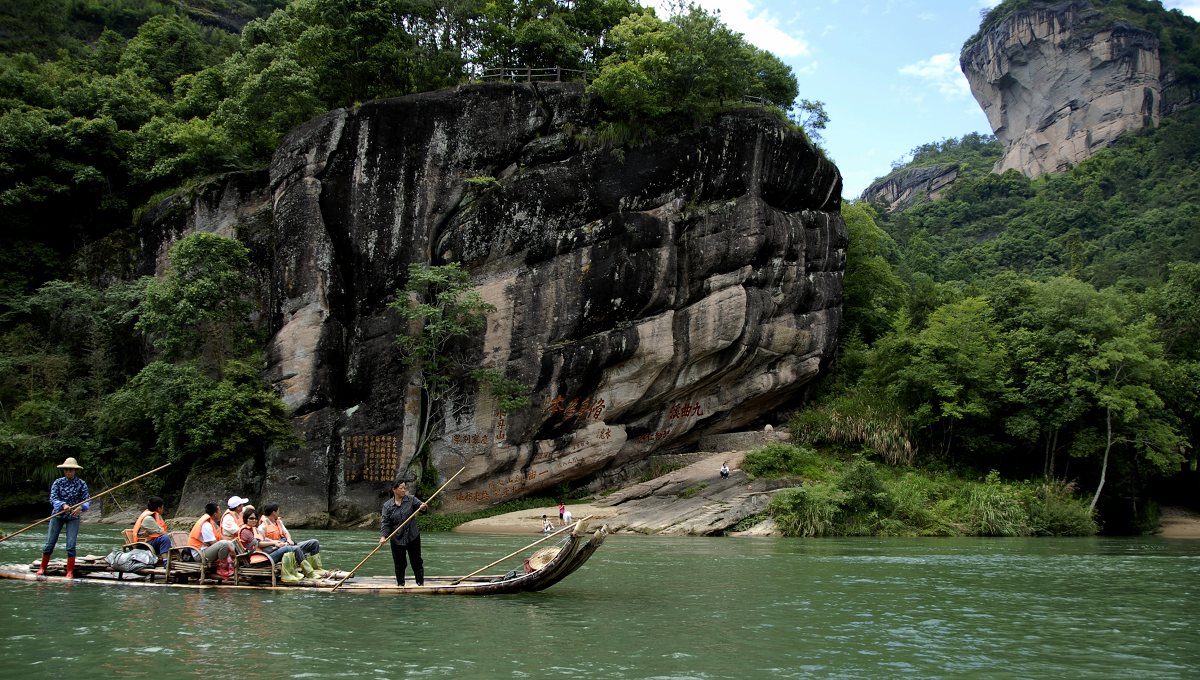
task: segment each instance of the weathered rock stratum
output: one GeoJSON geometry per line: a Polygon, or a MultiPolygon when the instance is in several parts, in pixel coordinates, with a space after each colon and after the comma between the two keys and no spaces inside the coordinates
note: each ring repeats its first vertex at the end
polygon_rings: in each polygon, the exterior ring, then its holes
{"type": "Polygon", "coordinates": [[[896,172],[874,182],[863,191],[860,199],[878,205],[888,212],[901,210],[923,201],[940,199],[943,190],[958,178],[960,170],[959,163],[940,163],[931,165],[909,168],[896,172]]]}
{"type": "Polygon", "coordinates": [[[995,169],[998,173],[1013,168],[1030,177],[1064,170],[1111,143],[1120,133],[1158,124],[1163,97],[1158,37],[1152,33],[1101,16],[1087,0],[1075,0],[1016,11],[964,49],[959,60],[974,95],[987,116],[995,136],[1007,146],[995,169]]]}
{"type": "MultiPolygon", "coordinates": [[[[474,364],[496,368],[528,387],[529,407],[501,413],[491,392],[468,384],[445,409],[453,415],[432,445],[430,461],[442,479],[466,468],[442,496],[446,509],[475,509],[527,494],[553,495],[565,485],[599,487],[624,481],[652,452],[692,447],[701,436],[743,428],[797,402],[833,354],[840,318],[847,231],[839,216],[841,180],[836,168],[803,138],[765,111],[749,109],[723,115],[708,127],[680,132],[639,146],[608,148],[587,143],[599,120],[581,85],[471,85],[337,110],[295,129],[279,147],[268,174],[230,176],[185,207],[162,211],[146,229],[146,268],[158,266],[173,241],[194,229],[229,233],[249,243],[256,263],[264,329],[271,338],[267,372],[291,410],[305,446],[273,453],[239,477],[239,493],[286,504],[292,524],[345,526],[377,514],[388,481],[410,466],[420,402],[414,373],[401,362],[394,339],[407,328],[388,304],[405,284],[409,264],[464,263],[481,295],[496,307],[482,335],[460,348],[474,364]]],[[[219,495],[222,483],[195,475],[187,483],[181,513],[219,495]]]]}

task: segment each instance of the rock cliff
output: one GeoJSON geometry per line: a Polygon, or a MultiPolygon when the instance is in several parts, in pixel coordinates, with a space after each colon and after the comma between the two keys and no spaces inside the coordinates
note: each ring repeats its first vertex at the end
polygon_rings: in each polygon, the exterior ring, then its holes
{"type": "Polygon", "coordinates": [[[1006,144],[1006,152],[995,168],[998,173],[1014,167],[1028,177],[1064,170],[1112,142],[1122,132],[1158,124],[1164,94],[1157,35],[1101,16],[1087,0],[1075,0],[1013,12],[964,49],[959,60],[973,93],[984,110],[996,137],[1006,144]]]}
{"type": "MultiPolygon", "coordinates": [[[[160,260],[173,241],[191,230],[219,231],[242,238],[251,248],[260,285],[261,322],[271,338],[268,375],[281,392],[306,443],[300,450],[272,452],[256,471],[243,471],[242,480],[260,499],[283,502],[294,523],[349,525],[378,511],[388,480],[409,465],[420,398],[393,340],[405,325],[387,305],[404,285],[408,264],[463,262],[482,296],[496,307],[482,336],[464,348],[478,364],[497,368],[529,388],[530,407],[501,413],[489,391],[470,388],[447,407],[453,415],[431,448],[431,460],[442,479],[466,468],[442,497],[449,509],[473,509],[528,494],[554,495],[565,486],[612,484],[653,452],[693,446],[701,436],[741,428],[795,403],[833,354],[840,318],[847,231],[839,216],[841,180],[836,168],[803,139],[766,112],[750,109],[723,115],[710,126],[615,150],[581,143],[598,121],[580,85],[469,85],[333,111],[294,130],[279,147],[269,172],[228,177],[188,204],[162,211],[145,227],[147,269],[160,260]]],[[[183,511],[219,494],[209,481],[189,479],[183,511]]]]}
{"type": "Polygon", "coordinates": [[[888,212],[901,210],[922,201],[939,199],[942,190],[958,178],[960,169],[957,163],[940,163],[926,166],[906,168],[876,181],[866,188],[861,195],[861,200],[879,205],[888,212]]]}

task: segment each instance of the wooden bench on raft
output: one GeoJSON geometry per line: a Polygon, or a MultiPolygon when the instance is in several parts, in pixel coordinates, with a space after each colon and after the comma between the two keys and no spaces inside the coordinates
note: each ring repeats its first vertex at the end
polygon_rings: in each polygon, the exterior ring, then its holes
{"type": "Polygon", "coordinates": [[[203,559],[202,553],[188,544],[188,533],[180,531],[173,531],[168,534],[171,540],[171,546],[168,550],[165,574],[165,580],[171,582],[173,572],[181,580],[187,580],[191,575],[195,574],[200,582],[215,575],[216,567],[215,563],[203,559]]]}
{"type": "Polygon", "coordinates": [[[127,528],[122,530],[122,535],[125,542],[122,546],[122,550],[127,551],[133,549],[141,549],[153,552],[154,548],[148,542],[137,539],[136,529],[132,528],[127,528]]]}
{"type": "Polygon", "coordinates": [[[281,572],[281,565],[273,562],[268,554],[260,550],[254,550],[249,552],[239,553],[235,558],[235,567],[233,581],[235,585],[244,580],[249,582],[255,579],[269,579],[271,586],[276,586],[281,572]]]}
{"type": "Polygon", "coordinates": [[[268,554],[258,550],[234,555],[234,572],[228,579],[218,579],[216,575],[216,563],[203,559],[202,552],[188,545],[188,535],[183,532],[169,532],[173,544],[169,550],[165,574],[166,580],[170,581],[173,576],[180,579],[188,579],[194,574],[198,582],[221,580],[231,581],[234,585],[257,580],[268,580],[272,586],[277,586],[280,573],[280,565],[272,562],[268,554]]]}

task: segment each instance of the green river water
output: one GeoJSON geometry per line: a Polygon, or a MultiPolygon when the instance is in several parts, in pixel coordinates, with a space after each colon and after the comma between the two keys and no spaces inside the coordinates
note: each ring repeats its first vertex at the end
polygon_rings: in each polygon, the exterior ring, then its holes
{"type": "MultiPolygon", "coordinates": [[[[545,592],[492,597],[379,595],[135,588],[0,581],[0,678],[892,678],[1200,678],[1200,541],[1147,539],[793,539],[612,536],[582,569],[545,592]]],[[[423,548],[429,574],[465,574],[538,537],[424,533],[423,548]]],[[[321,538],[326,565],[349,569],[375,546],[376,533],[296,531],[297,536],[321,538]]],[[[0,562],[31,561],[39,552],[45,529],[40,527],[0,544],[0,562]]],[[[79,554],[104,554],[117,541],[117,528],[84,525],[79,554]]],[[[365,565],[363,574],[390,574],[390,557],[384,549],[365,565]]]]}

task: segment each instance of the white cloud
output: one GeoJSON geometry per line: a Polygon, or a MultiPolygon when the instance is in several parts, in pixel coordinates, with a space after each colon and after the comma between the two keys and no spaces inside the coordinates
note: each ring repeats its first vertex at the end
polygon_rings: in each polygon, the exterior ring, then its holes
{"type": "MultiPolygon", "coordinates": [[[[783,59],[811,56],[811,46],[802,33],[785,31],[780,20],[766,9],[760,9],[751,0],[700,0],[696,3],[711,13],[720,12],[721,21],[732,30],[742,34],[748,42],[783,59]]],[[[659,16],[667,16],[669,11],[665,2],[659,1],[659,16]]]]}
{"type": "Polygon", "coordinates": [[[793,69],[793,73],[798,76],[812,75],[817,72],[819,66],[819,62],[814,60],[808,62],[803,65],[793,69]]]}
{"type": "Polygon", "coordinates": [[[949,53],[941,53],[924,60],[904,66],[898,70],[900,74],[916,77],[935,87],[941,94],[949,98],[955,98],[970,95],[969,85],[959,68],[957,55],[949,53]]]}
{"type": "Polygon", "coordinates": [[[1168,9],[1180,9],[1182,12],[1195,19],[1200,20],[1200,0],[1164,0],[1163,5],[1168,9]]]}

